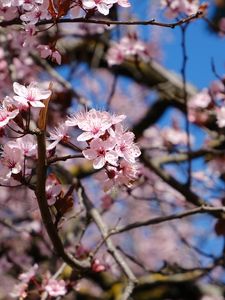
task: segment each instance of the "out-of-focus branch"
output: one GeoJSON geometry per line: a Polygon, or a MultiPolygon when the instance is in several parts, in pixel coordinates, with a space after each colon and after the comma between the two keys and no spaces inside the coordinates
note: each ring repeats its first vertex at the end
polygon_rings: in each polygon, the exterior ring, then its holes
{"type": "Polygon", "coordinates": [[[165,222],[174,220],[179,219],[193,215],[203,213],[225,213],[225,207],[214,207],[204,206],[204,205],[197,208],[192,209],[179,213],[172,214],[167,216],[158,217],[149,219],[150,220],[136,222],[123,226],[116,228],[111,230],[110,235],[112,235],[124,232],[138,228],[146,226],[159,224],[165,222]]]}
{"type": "Polygon", "coordinates": [[[78,180],[77,182],[77,186],[78,194],[80,199],[84,204],[87,210],[87,212],[92,218],[96,224],[100,232],[109,252],[113,257],[120,267],[123,272],[127,277],[128,279],[128,283],[125,288],[123,292],[123,293],[119,299],[122,300],[127,300],[132,292],[134,288],[137,283],[137,279],[131,270],[122,256],[114,245],[113,242],[109,236],[108,228],[107,227],[98,211],[91,202],[89,198],[88,198],[82,185],[78,180]]]}
{"type": "Polygon", "coordinates": [[[45,59],[42,59],[36,55],[35,56],[32,52],[31,56],[34,61],[39,65],[54,79],[65,88],[72,93],[73,96],[77,99],[80,104],[86,107],[89,107],[90,104],[88,100],[76,91],[70,82],[68,81],[55,70],[45,59]]]}
{"type": "MultiPolygon", "coordinates": [[[[144,153],[142,156],[142,160],[145,165],[149,168],[156,174],[165,182],[182,194],[186,199],[189,202],[195,205],[196,206],[207,206],[207,204],[203,199],[193,192],[185,185],[181,183],[174,178],[170,174],[160,167],[158,163],[152,160],[144,153]]],[[[211,212],[211,214],[218,217],[222,217],[224,215],[223,214],[216,212],[211,212]]]]}

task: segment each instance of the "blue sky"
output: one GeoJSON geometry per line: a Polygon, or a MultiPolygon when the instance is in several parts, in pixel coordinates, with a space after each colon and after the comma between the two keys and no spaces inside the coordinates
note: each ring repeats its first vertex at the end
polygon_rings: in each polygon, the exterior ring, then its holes
{"type": "MultiPolygon", "coordinates": [[[[225,74],[225,38],[220,37],[216,34],[211,32],[208,28],[207,23],[203,20],[198,20],[189,25],[186,35],[188,56],[187,73],[187,79],[199,88],[207,87],[210,82],[215,79],[211,66],[211,59],[214,60],[217,72],[221,75],[225,74]]],[[[170,69],[175,71],[180,72],[182,60],[182,53],[180,44],[181,42],[181,32],[180,28],[175,28],[172,33],[173,37],[173,41],[167,41],[163,43],[164,61],[163,60],[164,65],[170,69]]],[[[212,8],[209,12],[210,16],[212,12],[212,8]]]]}

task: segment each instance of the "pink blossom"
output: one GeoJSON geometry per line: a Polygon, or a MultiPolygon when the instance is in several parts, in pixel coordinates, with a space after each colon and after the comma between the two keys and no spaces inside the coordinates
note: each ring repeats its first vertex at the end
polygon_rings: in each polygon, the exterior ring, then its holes
{"type": "Polygon", "coordinates": [[[10,296],[14,298],[25,299],[27,296],[27,291],[26,291],[28,287],[28,284],[23,282],[20,283],[14,286],[13,290],[10,294],[10,296]]]}
{"type": "Polygon", "coordinates": [[[94,259],[93,263],[92,261],[92,265],[91,267],[92,271],[97,273],[102,272],[106,270],[106,267],[98,260],[100,259],[94,259]]]}
{"type": "Polygon", "coordinates": [[[109,49],[107,54],[106,57],[107,60],[109,65],[121,64],[124,60],[132,56],[137,57],[142,60],[147,61],[151,59],[152,58],[157,58],[158,56],[158,51],[155,51],[155,47],[156,48],[154,44],[147,44],[142,41],[138,39],[137,35],[135,33],[131,33],[121,39],[118,43],[114,42],[109,49]]]}
{"type": "Polygon", "coordinates": [[[118,186],[118,181],[117,181],[119,173],[119,172],[116,167],[110,166],[108,166],[108,167],[102,170],[98,173],[95,175],[95,179],[99,181],[101,184],[105,192],[109,191],[110,190],[114,187],[118,186]]]}
{"type": "Polygon", "coordinates": [[[65,281],[63,280],[58,280],[51,278],[47,281],[47,283],[44,287],[45,291],[52,297],[64,296],[67,293],[65,281]]]}
{"type": "Polygon", "coordinates": [[[18,16],[18,11],[16,7],[5,7],[0,4],[0,14],[1,18],[2,18],[6,21],[12,20],[17,18],[18,16]]]}
{"type": "Polygon", "coordinates": [[[139,173],[137,164],[130,163],[124,160],[122,160],[119,165],[120,173],[118,179],[117,179],[120,184],[123,184],[129,186],[136,180],[139,173]]]}
{"type": "Polygon", "coordinates": [[[221,128],[225,127],[225,107],[220,107],[222,108],[217,108],[216,111],[217,123],[220,128],[221,128]]]}
{"type": "Polygon", "coordinates": [[[212,100],[209,93],[208,89],[203,89],[202,91],[198,93],[189,100],[188,105],[189,107],[194,108],[207,108],[210,103],[212,100]]]}
{"type": "Polygon", "coordinates": [[[13,174],[17,174],[21,172],[22,168],[23,161],[23,157],[21,149],[15,148],[7,144],[4,147],[2,157],[0,161],[0,179],[4,181],[10,179],[10,178],[13,174]]]}
{"type": "Polygon", "coordinates": [[[0,128],[2,128],[8,124],[10,120],[14,119],[18,114],[19,112],[19,110],[14,107],[8,105],[7,97],[4,101],[3,99],[2,106],[0,108],[0,128]]]}
{"type": "Polygon", "coordinates": [[[77,126],[85,132],[78,136],[77,140],[80,141],[87,141],[92,139],[93,138],[97,138],[105,134],[107,129],[109,129],[111,126],[120,122],[126,118],[124,115],[111,115],[107,112],[96,111],[95,109],[91,109],[91,110],[87,112],[82,113],[84,112],[79,113],[74,116],[69,118],[66,122],[66,126],[77,126]]]}
{"type": "Polygon", "coordinates": [[[20,280],[24,283],[29,283],[29,282],[35,275],[38,268],[38,265],[37,264],[33,264],[35,265],[28,270],[28,271],[23,273],[19,275],[19,280],[20,280]]]}
{"type": "Polygon", "coordinates": [[[130,0],[118,0],[118,5],[119,5],[126,8],[126,7],[130,7],[131,5],[129,1],[130,0]]]}
{"type": "Polygon", "coordinates": [[[96,8],[100,14],[107,15],[109,14],[109,10],[112,6],[113,4],[117,2],[117,0],[82,0],[83,7],[86,9],[92,9],[96,8]]]}
{"type": "Polygon", "coordinates": [[[108,162],[113,165],[117,164],[118,155],[117,155],[116,151],[112,150],[113,149],[115,145],[115,141],[111,139],[104,141],[99,138],[95,138],[97,139],[93,139],[90,143],[90,148],[82,151],[83,154],[85,158],[89,160],[93,160],[93,166],[96,170],[101,168],[108,162]]]}
{"type": "MultiPolygon", "coordinates": [[[[123,158],[129,162],[134,163],[136,158],[141,155],[141,151],[140,151],[139,147],[134,144],[134,134],[131,132],[125,132],[122,125],[121,124],[117,124],[115,127],[115,131],[113,134],[116,140],[116,144],[115,151],[117,152],[118,156],[123,158]]],[[[109,132],[112,134],[112,131],[109,132]]]]}
{"type": "Polygon", "coordinates": [[[24,86],[14,81],[13,85],[13,89],[14,91],[17,95],[13,97],[14,99],[15,100],[25,108],[26,108],[30,105],[34,107],[38,107],[40,108],[46,106],[40,101],[49,98],[51,94],[51,90],[46,90],[39,88],[37,83],[33,82],[27,87],[24,86]]]}
{"type": "Polygon", "coordinates": [[[65,123],[64,125],[63,123],[59,125],[60,126],[53,129],[55,130],[50,131],[50,135],[49,140],[53,140],[54,142],[51,143],[47,148],[47,150],[51,150],[56,147],[56,146],[59,142],[64,140],[64,141],[69,139],[69,135],[67,134],[68,130],[68,128],[65,123]]]}
{"type": "Polygon", "coordinates": [[[62,191],[62,186],[59,182],[54,175],[49,175],[46,181],[46,196],[48,203],[49,206],[53,205],[56,201],[57,196],[59,196],[62,191]]]}
{"type": "Polygon", "coordinates": [[[50,57],[52,59],[50,60],[56,61],[60,66],[61,62],[61,55],[57,49],[52,49],[48,46],[50,45],[40,45],[36,48],[40,51],[40,55],[42,58],[46,58],[50,57]]]}
{"type": "Polygon", "coordinates": [[[220,36],[224,37],[225,33],[225,18],[224,17],[222,18],[221,19],[219,23],[219,32],[220,36]]]}
{"type": "Polygon", "coordinates": [[[42,5],[35,5],[32,9],[31,11],[26,12],[20,16],[20,19],[25,22],[28,23],[32,24],[36,24],[38,21],[46,19],[50,19],[51,17],[48,11],[48,5],[49,5],[48,1],[45,0],[42,5]]]}
{"type": "Polygon", "coordinates": [[[1,3],[3,6],[4,7],[19,6],[23,4],[25,0],[1,0],[1,3]]]}
{"type": "Polygon", "coordinates": [[[112,121],[110,115],[106,112],[102,112],[94,110],[96,109],[91,109],[91,110],[85,113],[80,113],[75,116],[74,117],[69,119],[66,123],[67,126],[76,126],[76,125],[85,132],[78,136],[77,140],[80,141],[85,141],[89,140],[93,138],[97,138],[105,134],[105,131],[112,125],[112,121]]]}
{"type": "Polygon", "coordinates": [[[138,167],[137,165],[132,163],[132,164],[122,159],[117,167],[109,166],[95,175],[95,178],[100,182],[103,187],[104,191],[106,192],[115,187],[119,187],[124,185],[130,187],[135,180],[137,180],[138,174],[139,174],[138,167]]]}
{"type": "Polygon", "coordinates": [[[166,16],[170,18],[174,18],[178,16],[181,13],[183,13],[187,15],[193,14],[197,12],[199,7],[199,1],[197,0],[161,0],[161,6],[164,8],[166,8],[166,16]]]}
{"type": "Polygon", "coordinates": [[[26,157],[36,156],[37,148],[37,143],[35,137],[32,135],[28,134],[20,138],[18,138],[14,141],[9,141],[8,144],[10,147],[19,149],[21,150],[23,155],[26,157]]]}

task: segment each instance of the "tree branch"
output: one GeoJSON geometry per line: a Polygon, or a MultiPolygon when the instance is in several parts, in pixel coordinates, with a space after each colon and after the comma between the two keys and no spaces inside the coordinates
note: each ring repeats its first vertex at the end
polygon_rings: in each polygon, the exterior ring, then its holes
{"type": "Polygon", "coordinates": [[[35,192],[38,202],[38,204],[44,225],[51,241],[57,254],[68,264],[73,268],[82,269],[87,269],[91,267],[89,260],[80,261],[76,259],[70,254],[65,251],[64,247],[56,229],[53,223],[52,219],[47,202],[45,188],[47,169],[46,151],[45,138],[45,134],[43,130],[37,133],[38,156],[37,169],[36,168],[37,176],[37,184],[35,192]]]}

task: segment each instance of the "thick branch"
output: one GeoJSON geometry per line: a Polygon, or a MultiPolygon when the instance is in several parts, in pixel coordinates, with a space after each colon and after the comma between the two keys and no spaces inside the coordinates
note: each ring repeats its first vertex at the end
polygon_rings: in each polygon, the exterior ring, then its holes
{"type": "Polygon", "coordinates": [[[45,187],[47,167],[46,155],[45,136],[44,132],[38,132],[37,135],[38,152],[37,173],[37,184],[35,193],[37,198],[40,211],[45,228],[57,254],[68,264],[73,268],[84,269],[90,268],[90,264],[89,261],[79,261],[73,257],[68,253],[66,253],[63,245],[60,239],[57,231],[53,223],[51,215],[48,206],[46,196],[45,187]]]}

